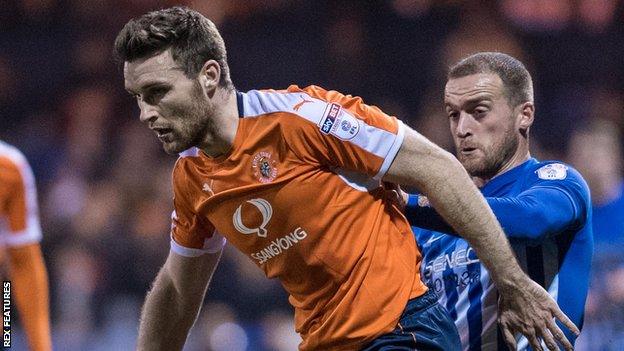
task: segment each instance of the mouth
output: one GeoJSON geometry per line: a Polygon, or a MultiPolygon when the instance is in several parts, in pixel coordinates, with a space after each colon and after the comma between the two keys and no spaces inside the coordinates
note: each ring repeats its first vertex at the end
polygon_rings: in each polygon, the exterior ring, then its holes
{"type": "Polygon", "coordinates": [[[169,128],[152,128],[152,129],[156,134],[158,138],[162,141],[169,141],[172,135],[173,129],[169,128]]]}
{"type": "Polygon", "coordinates": [[[471,154],[477,150],[477,148],[475,147],[463,147],[460,149],[460,153],[463,155],[467,155],[471,154]]]}

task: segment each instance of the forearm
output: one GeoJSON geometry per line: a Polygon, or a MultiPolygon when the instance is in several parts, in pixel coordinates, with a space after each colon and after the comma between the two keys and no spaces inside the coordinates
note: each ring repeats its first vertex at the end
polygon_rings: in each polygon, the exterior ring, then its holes
{"type": "Polygon", "coordinates": [[[148,294],[141,315],[137,350],[141,351],[166,350],[182,350],[188,334],[197,317],[211,278],[215,270],[221,255],[221,250],[215,253],[209,253],[196,257],[185,257],[170,251],[168,258],[155,280],[152,290],[148,294]]]}
{"type": "Polygon", "coordinates": [[[423,189],[433,206],[448,223],[463,237],[467,240],[489,272],[499,289],[505,290],[508,286],[513,286],[512,281],[522,276],[522,272],[517,262],[509,244],[500,226],[491,210],[478,190],[462,167],[452,156],[445,166],[446,172],[440,172],[444,177],[437,180],[430,186],[423,189]],[[445,182],[445,178],[455,180],[445,182]]]}
{"type": "Polygon", "coordinates": [[[50,330],[48,279],[47,272],[39,245],[35,244],[24,247],[10,249],[11,263],[10,273],[16,303],[27,337],[30,350],[39,351],[52,350],[50,330]]]}
{"type": "Polygon", "coordinates": [[[189,301],[189,297],[183,296],[164,272],[167,267],[163,267],[155,280],[153,288],[148,294],[142,310],[139,329],[138,345],[137,350],[182,350],[188,334],[198,315],[204,294],[189,301]]]}
{"type": "Polygon", "coordinates": [[[432,205],[447,222],[466,239],[476,252],[481,261],[485,265],[498,288],[503,291],[516,286],[518,282],[528,279],[522,272],[513,254],[509,244],[501,228],[488,205],[460,163],[449,153],[441,149],[417,134],[408,138],[409,129],[406,133],[406,138],[388,173],[387,181],[416,187],[427,196],[432,205]]]}

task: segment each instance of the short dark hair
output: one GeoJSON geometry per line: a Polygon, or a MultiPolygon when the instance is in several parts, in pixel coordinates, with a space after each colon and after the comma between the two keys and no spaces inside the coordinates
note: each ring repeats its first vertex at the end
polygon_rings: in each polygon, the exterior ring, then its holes
{"type": "Polygon", "coordinates": [[[474,74],[489,73],[497,74],[501,79],[505,88],[505,94],[510,105],[514,107],[520,104],[528,101],[533,102],[533,86],[532,79],[528,71],[522,62],[511,56],[503,53],[495,52],[480,52],[462,59],[451,67],[448,74],[448,80],[452,79],[459,78],[474,74]]]}
{"type": "Polygon", "coordinates": [[[173,7],[147,13],[137,18],[131,19],[118,34],[114,46],[114,55],[117,61],[122,63],[159,54],[170,48],[175,62],[181,65],[187,77],[192,78],[196,77],[206,61],[213,59],[218,62],[221,69],[220,86],[233,90],[233,85],[230,77],[225,44],[214,23],[195,10],[185,7],[173,7]]]}

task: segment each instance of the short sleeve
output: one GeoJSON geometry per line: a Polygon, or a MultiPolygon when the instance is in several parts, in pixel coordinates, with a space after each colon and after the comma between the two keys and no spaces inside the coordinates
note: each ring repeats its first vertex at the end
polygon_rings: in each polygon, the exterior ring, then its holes
{"type": "Polygon", "coordinates": [[[0,226],[0,235],[3,242],[9,246],[17,246],[40,242],[42,236],[39,218],[36,191],[36,187],[33,173],[25,159],[20,153],[19,157],[0,157],[0,211],[2,219],[2,223],[0,226]]]}
{"type": "Polygon", "coordinates": [[[171,229],[171,250],[183,256],[192,257],[196,257],[206,253],[215,253],[222,249],[226,242],[225,238],[219,234],[208,220],[199,216],[193,211],[192,198],[187,190],[186,177],[181,167],[179,167],[181,160],[177,161],[173,174],[174,208],[171,218],[172,222],[171,229]]]}
{"type": "Polygon", "coordinates": [[[288,143],[300,157],[318,162],[325,165],[347,169],[367,174],[377,180],[381,180],[391,165],[403,141],[405,127],[401,121],[384,113],[378,108],[364,104],[360,98],[343,95],[335,91],[329,91],[313,86],[302,89],[293,86],[288,89],[291,95],[300,96],[301,100],[313,102],[302,104],[294,113],[300,117],[288,122],[289,133],[287,133],[288,143]]]}

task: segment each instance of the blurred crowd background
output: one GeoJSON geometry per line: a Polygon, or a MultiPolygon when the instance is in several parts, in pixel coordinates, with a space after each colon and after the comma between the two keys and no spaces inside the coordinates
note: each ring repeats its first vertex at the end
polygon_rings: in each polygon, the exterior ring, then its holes
{"type": "MultiPolygon", "coordinates": [[[[391,0],[350,1],[308,0],[215,0],[197,1],[115,0],[2,0],[0,6],[0,138],[19,147],[28,156],[37,177],[44,239],[42,244],[50,274],[54,341],[57,350],[131,350],[134,346],[140,307],[145,294],[169,250],[169,220],[172,207],[170,176],[175,157],[166,155],[154,135],[139,122],[136,103],[123,89],[122,69],[111,60],[112,42],[126,21],[147,11],[182,3],[196,9],[215,21],[225,39],[233,81],[239,90],[314,84],[359,96],[403,120],[445,148],[453,149],[441,98],[448,65],[475,51],[504,51],[522,60],[534,77],[537,112],[531,140],[533,155],[541,159],[563,159],[578,168],[589,182],[593,194],[596,248],[584,327],[578,350],[624,350],[624,195],[622,137],[624,123],[624,2],[620,0],[525,0],[477,1],[391,0]]],[[[214,278],[203,310],[186,350],[295,350],[300,338],[293,331],[292,310],[279,283],[266,279],[249,260],[228,247],[214,278]]],[[[26,348],[18,328],[14,349],[26,348]]]]}

